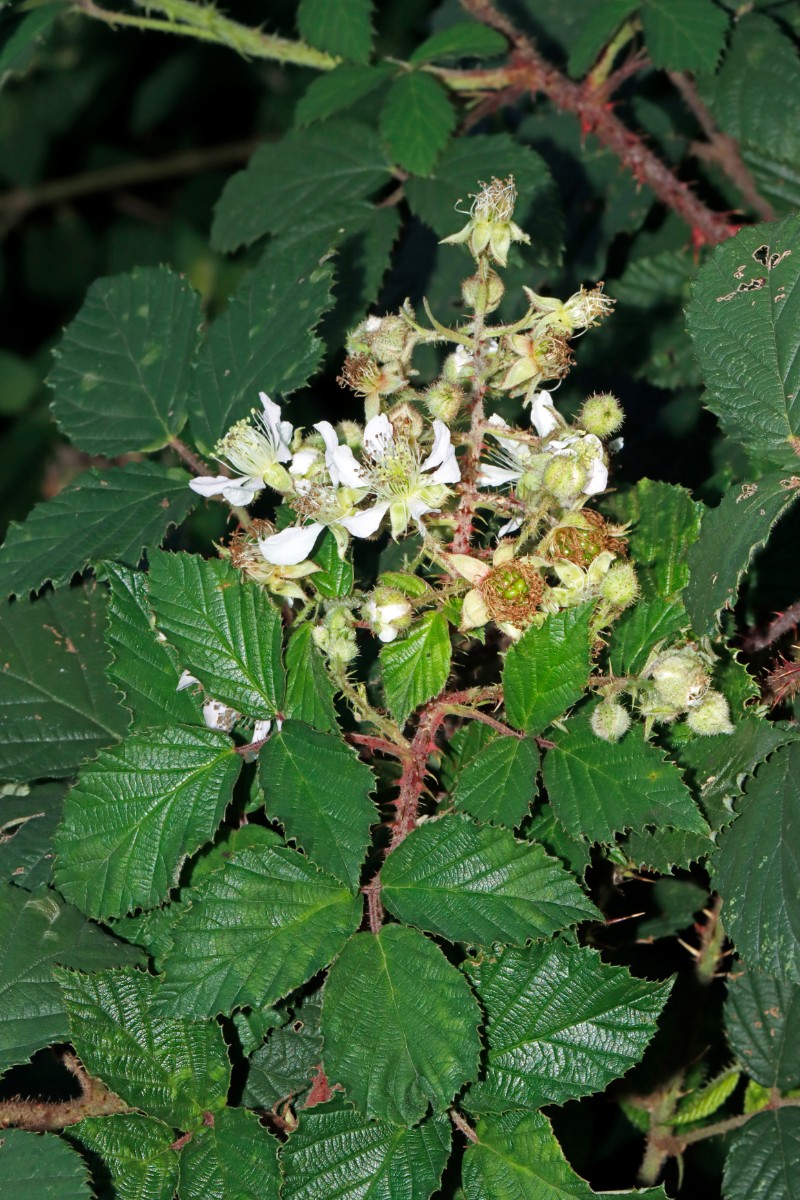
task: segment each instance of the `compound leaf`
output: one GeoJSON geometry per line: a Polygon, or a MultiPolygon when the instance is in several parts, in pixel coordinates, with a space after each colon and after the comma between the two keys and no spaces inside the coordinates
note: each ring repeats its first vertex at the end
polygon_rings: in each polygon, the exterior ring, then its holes
{"type": "Polygon", "coordinates": [[[325,1067],[329,1080],[343,1084],[349,1098],[365,1116],[407,1125],[417,1122],[432,1104],[435,1112],[446,1108],[462,1085],[477,1074],[480,1043],[477,1029],[480,1019],[479,1009],[463,976],[449,964],[438,947],[419,932],[397,925],[386,925],[378,934],[362,933],[352,937],[332,967],[324,988],[322,1025],[325,1048],[325,1067]]]}
{"type": "Polygon", "coordinates": [[[380,653],[383,683],[389,708],[398,721],[404,722],[413,710],[439,693],[445,685],[450,670],[451,648],[447,618],[441,613],[431,611],[415,622],[404,636],[383,646],[380,653]]]}
{"type": "Polygon", "coordinates": [[[248,845],[229,854],[221,869],[211,871],[180,905],[180,916],[172,932],[173,946],[166,958],[163,1000],[177,1012],[199,1016],[211,1015],[246,1005],[268,1005],[293,990],[330,962],[361,921],[361,899],[327,873],[318,870],[306,857],[282,844],[280,837],[268,830],[252,826],[248,845]]]}
{"type": "Polygon", "coordinates": [[[544,938],[570,925],[599,915],[568,872],[536,843],[517,841],[507,829],[479,825],[456,813],[429,821],[416,829],[391,853],[381,873],[383,903],[399,920],[454,941],[490,946],[493,941],[522,945],[530,939],[544,938]]]}
{"type": "Polygon", "coordinates": [[[139,1108],[173,1127],[189,1129],[201,1126],[205,1112],[216,1113],[224,1107],[230,1079],[230,1066],[222,1031],[216,1023],[164,1017],[158,1005],[159,980],[138,970],[113,970],[90,974],[58,969],[55,973],[61,987],[68,1014],[71,1039],[88,1073],[99,1076],[108,1087],[134,1108],[139,1108]]]}
{"type": "Polygon", "coordinates": [[[58,587],[90,565],[108,559],[136,567],[145,549],[160,545],[170,527],[180,525],[198,500],[188,486],[189,477],[183,470],[167,468],[156,462],[135,462],[101,471],[92,468],[51,499],[36,505],[22,523],[12,523],[0,553],[0,594],[19,595],[39,589],[47,581],[58,587]]]}
{"type": "Polygon", "coordinates": [[[251,718],[273,717],[282,705],[284,677],[281,656],[281,624],[279,612],[270,602],[264,589],[246,580],[226,561],[182,553],[159,553],[152,558],[149,580],[150,599],[159,627],[178,652],[181,664],[200,680],[209,695],[251,718]]]}
{"type": "Polygon", "coordinates": [[[88,915],[98,918],[124,915],[138,906],[151,907],[165,899],[171,887],[176,886],[183,861],[212,837],[230,800],[242,761],[225,735],[212,730],[177,726],[135,734],[85,769],[65,802],[63,823],[56,836],[56,881],[63,895],[88,915]]]}
{"type": "Polygon", "coordinates": [[[338,727],[334,703],[335,689],[326,670],[323,657],[312,637],[313,624],[306,622],[295,629],[290,635],[286,650],[286,689],[284,701],[284,710],[286,715],[324,732],[336,732],[338,727]]]}
{"type": "Polygon", "coordinates": [[[369,60],[372,43],[372,28],[371,24],[372,0],[301,0],[297,16],[300,36],[312,45],[333,55],[363,63],[369,60]]]}
{"type": "Polygon", "coordinates": [[[533,739],[506,736],[495,738],[480,750],[459,772],[453,796],[454,805],[479,820],[493,822],[514,828],[522,821],[536,792],[536,777],[539,767],[538,749],[533,739]]]}
{"type": "Polygon", "coordinates": [[[465,1103],[474,1112],[498,1112],[564,1102],[602,1090],[638,1062],[655,1031],[657,1020],[671,990],[672,982],[654,983],[632,977],[625,967],[606,965],[592,949],[555,943],[521,949],[510,948],[473,966],[470,973],[487,1017],[487,1070],[485,1079],[472,1088],[465,1103]]]}
{"type": "Polygon", "coordinates": [[[590,645],[589,624],[592,606],[584,605],[548,616],[540,628],[531,626],[509,650],[503,672],[503,684],[507,717],[512,724],[532,735],[540,733],[582,696],[590,670],[590,645]]]}
{"type": "Polygon", "coordinates": [[[279,1200],[279,1177],[277,1155],[278,1143],[260,1124],[257,1114],[238,1108],[223,1108],[181,1151],[179,1193],[182,1200],[279,1200]]]}
{"type": "Polygon", "coordinates": [[[294,721],[288,721],[264,746],[259,756],[259,778],[264,791],[266,812],[281,821],[287,835],[319,865],[355,890],[358,886],[361,866],[369,843],[369,829],[378,819],[378,811],[368,796],[376,784],[371,771],[339,736],[310,729],[294,721]]]}
{"type": "Polygon", "coordinates": [[[53,412],[58,424],[77,446],[90,453],[112,456],[128,452],[158,450],[179,433],[186,420],[192,361],[201,319],[199,295],[183,279],[165,267],[137,268],[131,274],[96,280],[89,289],[83,306],[66,331],[56,351],[56,363],[46,382],[54,389],[53,412]]]}

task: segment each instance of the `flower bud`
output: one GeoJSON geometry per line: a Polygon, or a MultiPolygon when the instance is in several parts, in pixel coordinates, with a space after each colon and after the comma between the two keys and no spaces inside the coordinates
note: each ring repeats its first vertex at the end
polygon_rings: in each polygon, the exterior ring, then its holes
{"type": "Polygon", "coordinates": [[[425,405],[433,418],[437,418],[448,424],[454,420],[461,408],[465,398],[463,390],[458,384],[441,379],[429,387],[424,396],[425,405]]]}
{"type": "Polygon", "coordinates": [[[481,279],[479,274],[472,275],[462,283],[462,295],[464,302],[470,309],[488,314],[496,310],[500,303],[505,291],[505,287],[502,281],[495,271],[489,269],[485,279],[481,279]]]}
{"type": "Polygon", "coordinates": [[[624,412],[619,402],[613,395],[603,393],[589,397],[585,402],[581,410],[578,423],[585,431],[605,440],[619,430],[624,420],[624,412]]]}
{"type": "Polygon", "coordinates": [[[623,609],[631,605],[637,598],[639,590],[635,569],[629,562],[613,564],[603,579],[601,586],[601,593],[604,599],[618,609],[623,609]]]}
{"type": "Polygon", "coordinates": [[[702,660],[695,651],[688,647],[681,650],[667,651],[656,659],[649,672],[659,697],[667,705],[683,710],[697,706],[708,691],[710,680],[702,660]]]}
{"type": "Polygon", "coordinates": [[[396,638],[399,632],[410,624],[412,613],[411,605],[405,595],[396,588],[377,586],[364,606],[366,617],[373,631],[382,642],[391,642],[396,638]]]}
{"type": "Polygon", "coordinates": [[[590,725],[596,736],[608,742],[614,743],[619,741],[629,729],[631,724],[631,718],[627,710],[617,700],[605,700],[593,710],[590,719],[590,725]]]}
{"type": "Polygon", "coordinates": [[[718,734],[731,734],[734,728],[730,718],[730,713],[728,703],[724,695],[716,690],[710,689],[705,694],[701,701],[688,712],[686,720],[688,726],[697,734],[703,736],[712,736],[718,734]]]}
{"type": "Polygon", "coordinates": [[[326,656],[333,666],[347,666],[358,654],[352,614],[345,607],[339,606],[328,610],[322,623],[313,627],[312,636],[315,643],[326,656]]]}
{"type": "Polygon", "coordinates": [[[394,406],[387,414],[395,435],[403,439],[414,440],[420,437],[424,428],[424,423],[421,414],[410,404],[404,402],[394,406]]]}
{"type": "Polygon", "coordinates": [[[552,458],[545,470],[542,482],[545,489],[562,503],[567,503],[581,493],[587,481],[587,473],[575,456],[559,455],[552,458]]]}

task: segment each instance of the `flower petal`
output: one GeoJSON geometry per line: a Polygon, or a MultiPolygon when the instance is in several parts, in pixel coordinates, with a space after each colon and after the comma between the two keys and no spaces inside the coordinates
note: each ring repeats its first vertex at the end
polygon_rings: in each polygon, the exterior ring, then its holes
{"type": "Polygon", "coordinates": [[[491,464],[481,464],[481,469],[477,479],[478,486],[498,486],[518,480],[523,473],[521,468],[517,469],[502,468],[491,464]]]}
{"type": "Polygon", "coordinates": [[[349,488],[359,489],[368,486],[369,482],[368,474],[356,459],[351,448],[346,445],[339,445],[330,457],[332,461],[329,465],[329,471],[336,486],[342,485],[349,488]],[[337,477],[334,480],[334,471],[337,477]]]}
{"type": "Polygon", "coordinates": [[[281,407],[271,400],[263,391],[258,394],[264,410],[263,420],[275,449],[275,454],[277,462],[285,462],[291,460],[292,454],[289,445],[293,432],[293,427],[290,422],[282,420],[281,407]]]}
{"type": "Polygon", "coordinates": [[[531,405],[531,422],[539,436],[544,438],[557,427],[558,421],[550,394],[541,390],[533,395],[531,405]]]}
{"type": "Polygon", "coordinates": [[[350,517],[341,518],[338,523],[355,537],[368,537],[374,534],[380,526],[382,520],[390,506],[390,501],[381,501],[369,508],[361,511],[350,517]]]}
{"type": "Polygon", "coordinates": [[[308,557],[324,527],[320,522],[305,526],[292,526],[278,533],[259,540],[259,548],[266,561],[276,565],[295,565],[308,557]]]}
{"type": "MultiPolygon", "coordinates": [[[[216,476],[203,476],[190,480],[189,487],[203,497],[211,497],[219,495],[225,495],[228,489],[246,486],[252,482],[251,477],[247,476],[241,476],[233,479],[229,476],[220,475],[216,476]]],[[[259,489],[253,487],[253,494],[259,489]]]]}
{"type": "Polygon", "coordinates": [[[368,455],[375,460],[381,461],[386,455],[387,451],[394,443],[394,430],[386,414],[381,413],[370,419],[365,428],[363,440],[364,447],[368,455]]]}
{"type": "Polygon", "coordinates": [[[608,469],[602,459],[597,458],[592,460],[588,468],[587,481],[583,489],[583,493],[590,496],[597,494],[605,490],[608,480],[608,469]]]}

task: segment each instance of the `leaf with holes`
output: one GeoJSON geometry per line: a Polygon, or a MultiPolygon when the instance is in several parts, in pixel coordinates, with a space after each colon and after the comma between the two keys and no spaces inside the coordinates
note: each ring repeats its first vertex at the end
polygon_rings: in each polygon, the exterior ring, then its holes
{"type": "Polygon", "coordinates": [[[174,1011],[195,1016],[212,1015],[246,1005],[269,1005],[300,985],[332,960],[361,921],[362,901],[332,876],[317,869],[305,856],[285,846],[277,835],[254,825],[249,844],[230,853],[221,868],[213,871],[177,906],[172,948],[166,956],[163,1002],[174,1011]]]}
{"type": "Polygon", "coordinates": [[[278,1142],[260,1124],[258,1115],[239,1108],[224,1108],[194,1136],[181,1152],[179,1192],[181,1200],[279,1200],[279,1176],[277,1156],[278,1142]]]}
{"type": "Polygon", "coordinates": [[[178,726],[136,734],[86,768],[65,801],[63,822],[56,836],[56,882],[62,894],[95,919],[122,915],[138,907],[151,907],[161,902],[177,883],[182,863],[214,835],[229,802],[242,763],[227,736],[212,730],[178,726]]]}
{"type": "Polygon", "coordinates": [[[120,1113],[109,1116],[87,1118],[69,1127],[68,1138],[84,1150],[99,1158],[110,1175],[116,1200],[172,1200],[178,1180],[178,1156],[173,1146],[175,1135],[172,1128],[155,1118],[135,1113],[120,1113]]]}
{"type": "Polygon", "coordinates": [[[625,968],[605,964],[594,950],[558,943],[521,949],[507,949],[472,966],[470,973],[486,1014],[487,1067],[485,1079],[471,1088],[465,1105],[474,1112],[501,1112],[518,1108],[537,1108],[550,1103],[560,1104],[602,1090],[638,1062],[656,1029],[657,1020],[671,990],[672,982],[654,983],[633,977],[625,968]]]}
{"type": "Polygon", "coordinates": [[[368,796],[375,789],[375,779],[371,771],[339,736],[310,729],[294,721],[287,721],[279,732],[274,734],[259,755],[259,779],[265,795],[265,807],[268,815],[282,821],[286,834],[317,864],[346,883],[355,891],[358,887],[360,871],[370,839],[370,826],[379,820],[378,811],[368,796]]]}
{"type": "Polygon", "coordinates": [[[593,605],[583,605],[547,617],[540,628],[532,627],[509,650],[503,671],[503,684],[507,717],[512,724],[532,735],[539,734],[582,696],[590,670],[590,641],[589,626],[593,605]]]}
{"type": "Polygon", "coordinates": [[[599,914],[566,870],[538,844],[517,840],[505,829],[477,825],[467,818],[453,813],[428,822],[416,829],[391,853],[381,873],[381,898],[386,907],[401,921],[453,941],[489,946],[494,941],[522,945],[530,939],[541,939],[580,921],[597,919],[599,914]]]}
{"type": "Polygon", "coordinates": [[[281,654],[281,624],[279,612],[270,602],[264,589],[244,579],[232,566],[220,559],[205,560],[200,555],[160,553],[152,557],[149,579],[149,595],[158,626],[178,652],[181,664],[200,680],[209,695],[251,718],[272,718],[282,705],[284,676],[281,654]]]}
{"type": "Polygon", "coordinates": [[[157,462],[135,462],[102,471],[90,469],[51,499],[35,505],[23,523],[12,522],[0,553],[0,594],[19,595],[36,590],[49,580],[55,587],[70,581],[75,574],[106,559],[136,567],[145,549],[160,546],[170,527],[180,525],[198,501],[188,486],[189,477],[183,470],[167,468],[157,462]]]}
{"type": "Polygon", "coordinates": [[[321,997],[315,992],[295,1007],[292,1017],[285,1025],[270,1032],[265,1042],[249,1056],[247,1081],[242,1101],[247,1107],[277,1110],[277,1105],[290,1098],[297,1107],[310,1087],[315,1070],[323,1060],[322,1041],[320,1027],[321,997]]]}
{"type": "Polygon", "coordinates": [[[398,721],[404,722],[415,709],[437,695],[445,687],[450,669],[451,651],[448,622],[442,613],[431,612],[414,622],[404,636],[383,646],[380,655],[384,688],[389,708],[398,721]]]}
{"type": "Polygon", "coordinates": [[[479,820],[494,822],[513,828],[520,824],[536,794],[536,778],[539,767],[539,751],[533,739],[506,736],[494,738],[485,746],[459,771],[453,796],[454,806],[479,820]]]}
{"type": "Polygon", "coordinates": [[[133,451],[151,451],[165,446],[185,425],[193,359],[201,320],[200,299],[183,277],[165,267],[137,268],[132,274],[97,280],[90,286],[83,307],[68,327],[56,351],[56,363],[46,381],[55,393],[52,408],[57,423],[76,445],[88,453],[112,456],[133,451]]]}
{"type": "Polygon", "coordinates": [[[435,1112],[448,1107],[457,1091],[477,1075],[480,1044],[478,1033],[480,1010],[463,976],[449,964],[440,950],[421,933],[398,925],[386,925],[378,934],[362,933],[352,937],[331,968],[324,988],[322,1026],[325,1049],[325,1068],[330,1083],[343,1083],[348,1097],[365,1116],[409,1126],[422,1118],[431,1104],[435,1112]]]}
{"type": "Polygon", "coordinates": [[[389,1200],[426,1200],[437,1189],[450,1151],[451,1133],[447,1116],[435,1116],[410,1129],[387,1123],[368,1121],[339,1102],[301,1114],[299,1127],[282,1147],[280,1152],[284,1200],[329,1200],[340,1191],[343,1179],[351,1196],[380,1197],[389,1200]]]}

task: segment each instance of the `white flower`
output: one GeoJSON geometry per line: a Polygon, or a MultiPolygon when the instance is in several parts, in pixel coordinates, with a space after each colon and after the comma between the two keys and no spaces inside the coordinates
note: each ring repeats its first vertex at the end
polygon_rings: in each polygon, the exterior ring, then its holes
{"type": "Polygon", "coordinates": [[[304,526],[291,526],[273,535],[259,539],[259,548],[266,561],[275,565],[284,566],[297,564],[308,558],[325,527],[322,523],[317,522],[304,526]]]}
{"type": "Polygon", "coordinates": [[[546,447],[547,451],[555,457],[568,457],[576,459],[586,471],[586,480],[581,490],[584,495],[591,496],[606,490],[608,478],[608,469],[604,460],[602,443],[594,434],[578,434],[559,440],[553,440],[546,447]]]}
{"type": "Polygon", "coordinates": [[[237,422],[220,441],[215,448],[216,456],[241,474],[233,478],[222,475],[200,477],[190,481],[190,488],[204,497],[219,495],[233,505],[249,505],[266,483],[278,490],[284,490],[290,482],[287,472],[280,464],[291,462],[293,456],[290,447],[293,430],[291,423],[282,420],[280,407],[263,392],[259,394],[264,412],[253,411],[255,423],[245,420],[237,422]]]}
{"type": "Polygon", "coordinates": [[[319,452],[315,449],[308,447],[303,447],[293,455],[288,469],[290,474],[294,477],[300,479],[308,477],[312,472],[320,457],[319,452]]]}
{"type": "Polygon", "coordinates": [[[543,391],[538,391],[531,396],[531,422],[539,436],[543,438],[548,436],[558,425],[558,419],[550,393],[543,391]]]}
{"type": "Polygon", "coordinates": [[[488,418],[487,424],[494,427],[488,431],[500,447],[492,453],[496,463],[481,462],[481,468],[477,480],[478,486],[500,486],[517,481],[524,474],[530,470],[538,452],[527,442],[504,436],[500,431],[512,429],[503,418],[496,413],[488,418]]]}
{"type": "Polygon", "coordinates": [[[332,484],[336,487],[343,486],[356,489],[364,488],[369,485],[366,473],[358,463],[351,448],[345,444],[339,444],[337,435],[332,425],[325,420],[313,425],[322,435],[326,447],[325,462],[332,484]]]}
{"type": "Polygon", "coordinates": [[[399,632],[407,627],[411,621],[412,611],[410,602],[399,590],[386,587],[377,587],[364,606],[364,612],[370,625],[381,641],[387,643],[395,640],[399,632]]]}

